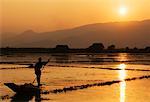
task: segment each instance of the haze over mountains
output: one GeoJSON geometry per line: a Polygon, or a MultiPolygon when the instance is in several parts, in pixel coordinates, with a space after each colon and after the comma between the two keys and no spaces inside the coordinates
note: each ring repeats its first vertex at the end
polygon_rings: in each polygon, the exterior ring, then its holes
{"type": "Polygon", "coordinates": [[[144,21],[140,21],[120,22],[101,23],[91,24],[90,24],[74,28],[71,29],[59,30],[51,32],[46,32],[38,33],[31,30],[28,30],[20,34],[2,34],[2,47],[8,47],[6,46],[13,47],[40,47],[44,48],[44,47],[48,48],[50,47],[54,47],[58,44],[66,44],[70,46],[68,47],[75,48],[85,48],[92,44],[92,43],[99,42],[103,43],[106,46],[113,44],[114,44],[119,48],[128,46],[131,47],[137,47],[142,48],[146,46],[150,46],[150,20],[145,20],[144,21]]]}

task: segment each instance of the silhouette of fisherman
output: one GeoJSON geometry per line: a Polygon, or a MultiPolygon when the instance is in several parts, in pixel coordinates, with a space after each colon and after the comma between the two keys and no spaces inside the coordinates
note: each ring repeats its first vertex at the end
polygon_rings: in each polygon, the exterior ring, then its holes
{"type": "Polygon", "coordinates": [[[38,87],[41,86],[40,81],[41,75],[41,71],[42,67],[43,67],[49,62],[49,58],[47,62],[42,62],[42,58],[40,58],[42,57],[38,58],[38,62],[36,63],[34,68],[35,72],[38,85],[38,87]]]}

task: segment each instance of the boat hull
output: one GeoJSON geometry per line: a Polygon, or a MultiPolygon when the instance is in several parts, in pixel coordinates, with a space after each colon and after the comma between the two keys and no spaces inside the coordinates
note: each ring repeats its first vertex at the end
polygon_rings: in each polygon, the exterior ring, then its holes
{"type": "Polygon", "coordinates": [[[22,85],[18,85],[14,83],[4,83],[4,85],[6,85],[8,87],[13,91],[17,93],[21,93],[26,94],[34,93],[41,90],[39,89],[41,88],[37,88],[39,87],[32,85],[34,84],[28,83],[30,84],[26,83],[22,85]]]}

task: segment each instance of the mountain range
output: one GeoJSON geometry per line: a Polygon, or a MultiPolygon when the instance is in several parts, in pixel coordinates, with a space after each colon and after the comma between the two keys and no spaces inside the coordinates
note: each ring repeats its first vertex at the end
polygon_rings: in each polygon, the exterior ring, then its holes
{"type": "Polygon", "coordinates": [[[22,33],[18,34],[5,34],[7,33],[2,34],[2,40],[1,38],[2,47],[8,47],[6,46],[13,47],[38,47],[47,48],[54,47],[59,44],[66,44],[71,48],[85,48],[89,46],[93,43],[102,43],[106,46],[113,44],[120,48],[123,47],[137,47],[142,48],[150,45],[150,20],[145,20],[141,21],[136,21],[116,22],[102,23],[90,24],[81,26],[70,29],[59,30],[55,31],[47,32],[40,32],[42,33],[35,32],[32,30],[28,30],[22,33]]]}

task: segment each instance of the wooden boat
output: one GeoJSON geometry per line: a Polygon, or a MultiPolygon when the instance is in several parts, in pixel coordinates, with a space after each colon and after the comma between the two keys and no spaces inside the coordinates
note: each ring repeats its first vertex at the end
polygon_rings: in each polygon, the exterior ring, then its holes
{"type": "Polygon", "coordinates": [[[18,85],[13,83],[4,83],[4,85],[5,85],[15,92],[18,93],[28,94],[35,93],[41,90],[40,89],[40,88],[36,86],[34,86],[34,85],[30,83],[26,83],[22,85],[18,85]]]}

